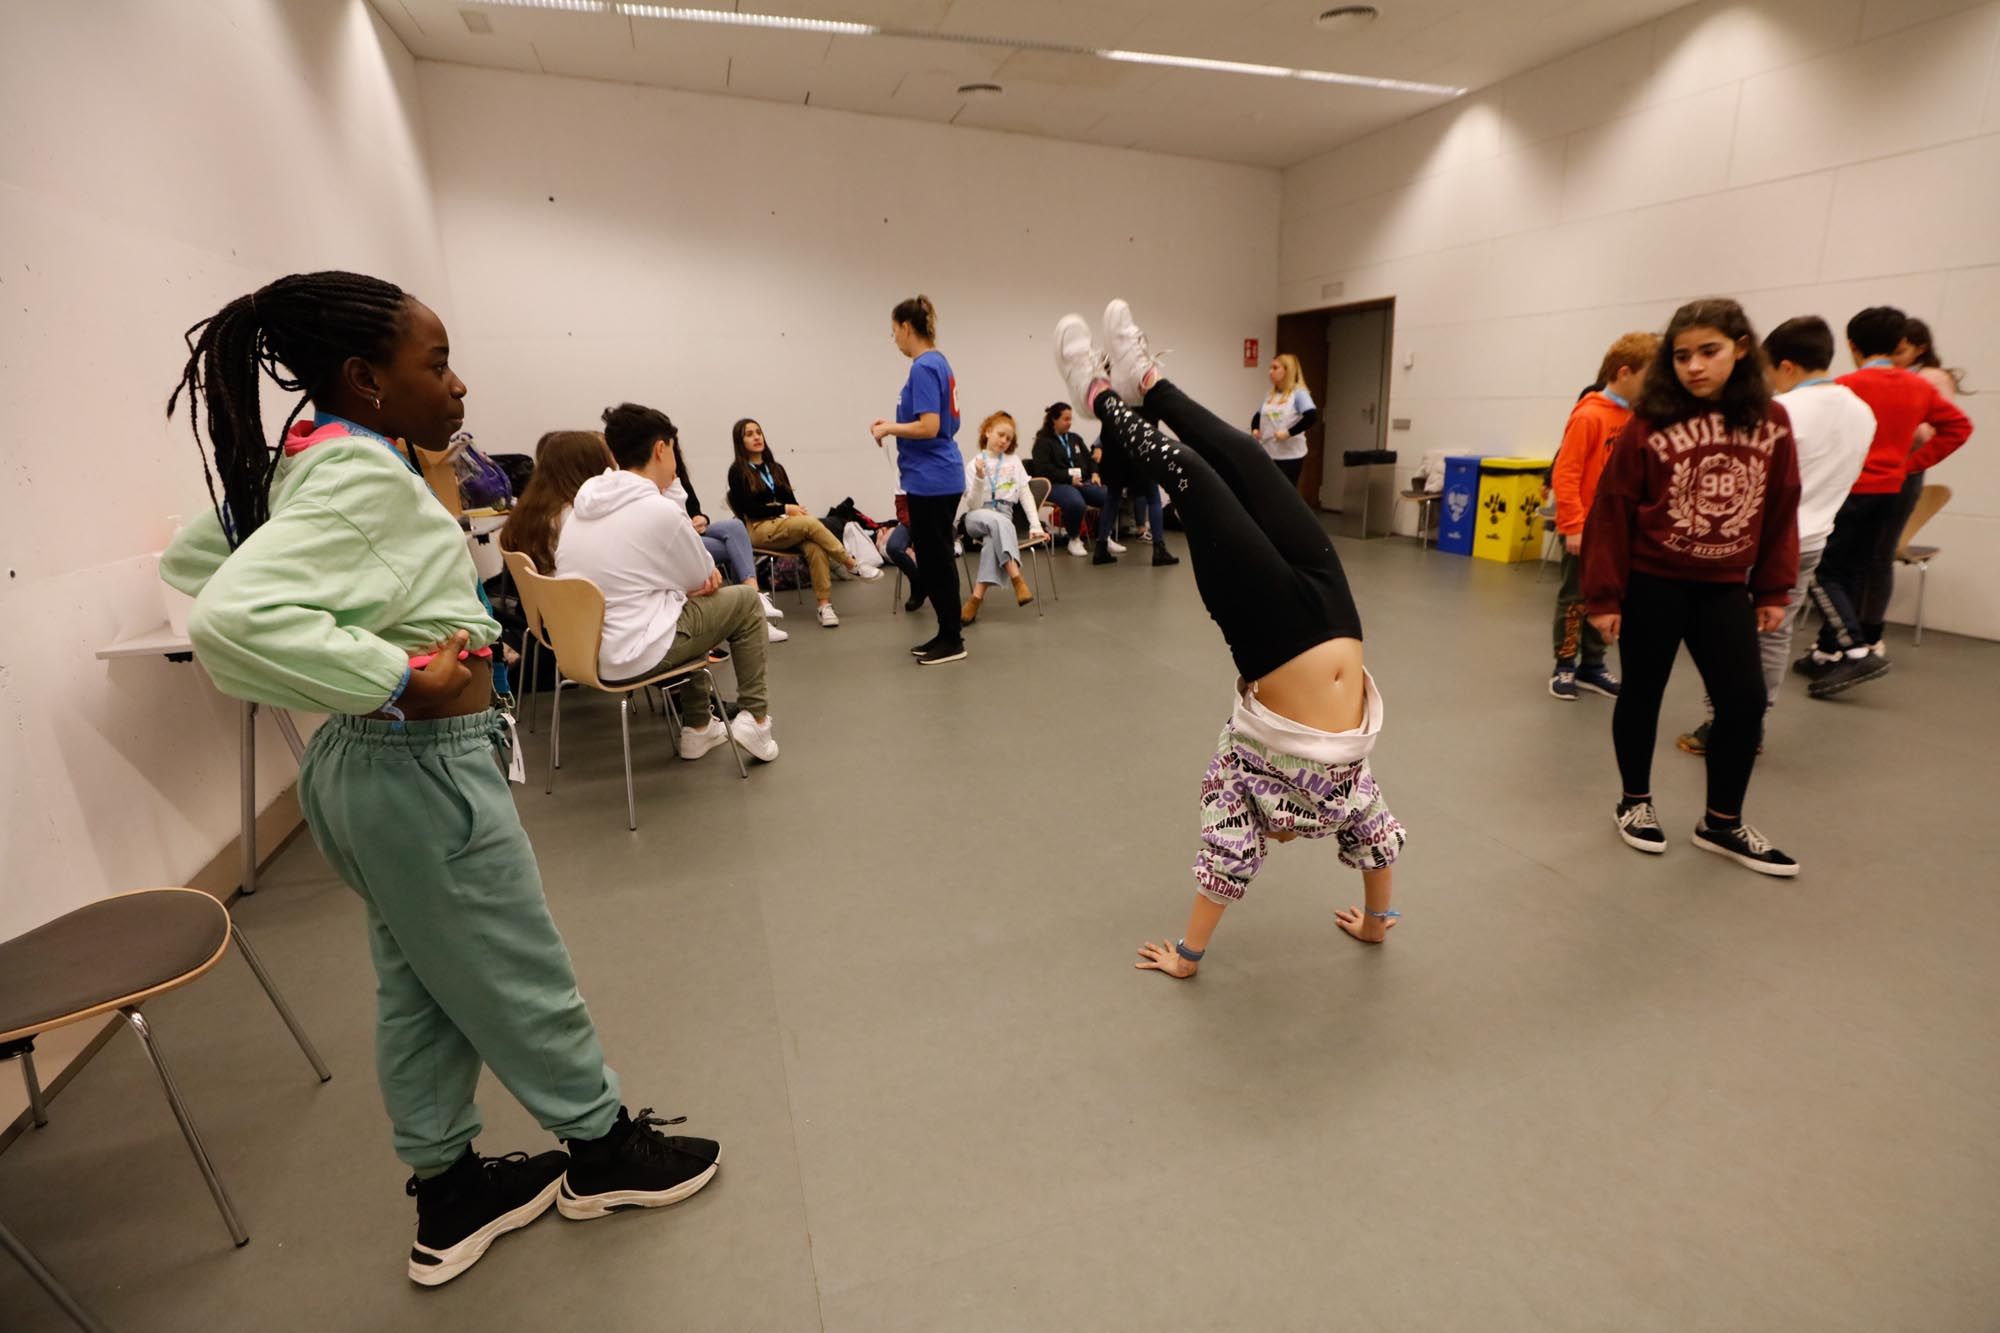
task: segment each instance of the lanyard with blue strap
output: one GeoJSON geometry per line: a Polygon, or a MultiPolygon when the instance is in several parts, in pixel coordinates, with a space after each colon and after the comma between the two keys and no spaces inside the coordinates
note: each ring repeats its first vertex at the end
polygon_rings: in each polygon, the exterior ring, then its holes
{"type": "Polygon", "coordinates": [[[775,493],[775,484],[772,471],[768,464],[760,464],[755,466],[755,470],[762,480],[767,490],[775,493]]]}
{"type": "Polygon", "coordinates": [[[1622,395],[1608,389],[1600,390],[1602,395],[1622,409],[1629,411],[1632,409],[1632,403],[1622,395]]]}
{"type": "MultiPolygon", "coordinates": [[[[337,414],[318,412],[315,416],[315,429],[331,424],[342,426],[349,434],[373,440],[387,449],[414,475],[423,480],[422,471],[413,458],[392,440],[378,432],[337,414]]],[[[516,704],[503,654],[496,652],[493,656],[491,666],[496,703],[507,718],[511,738],[513,712],[516,704]]],[[[497,616],[483,584],[475,578],[473,587],[485,612],[497,621],[497,616]]],[[[515,763],[519,764],[519,747],[516,742],[512,747],[516,756],[515,763]]]]}
{"type": "Polygon", "coordinates": [[[1828,384],[1833,382],[1832,377],[1828,376],[1819,376],[1814,378],[1803,380],[1793,386],[1794,390],[1820,385],[1828,384]]]}

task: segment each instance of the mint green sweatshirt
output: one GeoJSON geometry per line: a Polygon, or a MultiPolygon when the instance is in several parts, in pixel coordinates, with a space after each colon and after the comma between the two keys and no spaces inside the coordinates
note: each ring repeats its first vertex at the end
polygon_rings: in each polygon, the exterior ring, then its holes
{"type": "Polygon", "coordinates": [[[331,713],[368,714],[400,696],[412,657],[464,628],[474,650],[494,643],[501,630],[482,605],[463,532],[416,473],[378,439],[349,433],[342,423],[295,423],[272,482],[269,519],[232,553],[213,511],[182,530],[160,562],[162,580],[196,599],[188,624],[196,655],[218,688],[228,695],[274,706],[331,713]]]}

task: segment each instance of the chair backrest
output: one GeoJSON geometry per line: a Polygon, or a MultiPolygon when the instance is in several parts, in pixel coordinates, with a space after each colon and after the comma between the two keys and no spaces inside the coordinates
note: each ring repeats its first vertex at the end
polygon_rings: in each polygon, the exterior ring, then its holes
{"type": "Polygon", "coordinates": [[[1906,550],[1919,532],[1952,498],[1951,487],[1940,484],[1926,484],[1922,488],[1911,514],[1903,529],[1897,548],[1898,553],[1906,550]]]}
{"type": "Polygon", "coordinates": [[[544,647],[553,647],[542,623],[535,589],[530,585],[528,576],[536,573],[532,560],[526,553],[502,549],[503,560],[513,580],[527,629],[544,647]]]}
{"type": "Polygon", "coordinates": [[[1030,479],[1029,486],[1038,515],[1047,507],[1053,483],[1046,477],[1037,476],[1030,479]]]}
{"type": "Polygon", "coordinates": [[[599,678],[598,664],[606,602],[600,589],[590,580],[573,576],[548,577],[537,573],[526,560],[515,572],[525,605],[531,597],[547,639],[554,651],[560,672],[578,683],[597,689],[605,688],[599,678]]]}

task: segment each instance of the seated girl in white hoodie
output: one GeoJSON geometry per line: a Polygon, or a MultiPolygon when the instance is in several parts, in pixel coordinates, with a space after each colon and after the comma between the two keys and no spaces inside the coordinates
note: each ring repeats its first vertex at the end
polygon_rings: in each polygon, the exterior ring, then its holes
{"type": "Polygon", "coordinates": [[[1033,593],[1022,576],[1019,564],[1021,549],[1015,521],[1016,506],[1025,517],[1029,537],[1038,539],[1046,536],[1030,487],[1030,478],[1016,452],[1017,436],[1014,419],[1004,411],[993,412],[980,424],[979,449],[966,464],[962,522],[967,536],[981,542],[978,572],[969,599],[961,609],[961,624],[973,624],[989,588],[998,584],[1003,573],[1009,579],[1020,606],[1033,602],[1033,593]]]}
{"type": "MultiPolygon", "coordinates": [[[[765,689],[766,619],[754,586],[726,585],[682,505],[667,495],[674,482],[677,430],[665,413],[630,403],[605,411],[606,441],[620,469],[595,476],[581,486],[555,545],[557,575],[587,577],[604,593],[606,607],[599,662],[600,677],[609,685],[700,661],[726,639],[738,685],[738,714],[729,726],[741,746],[767,763],[777,757],[765,689]]],[[[727,742],[728,732],[712,715],[706,679],[697,675],[681,687],[681,757],[690,761],[727,742]]]]}

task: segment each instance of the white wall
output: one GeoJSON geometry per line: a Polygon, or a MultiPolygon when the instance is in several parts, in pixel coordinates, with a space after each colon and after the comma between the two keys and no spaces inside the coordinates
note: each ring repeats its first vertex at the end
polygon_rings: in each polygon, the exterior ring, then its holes
{"type": "Polygon", "coordinates": [[[889,341],[890,306],[921,290],[939,306],[942,347],[957,373],[968,448],[983,414],[1004,406],[1031,438],[1045,405],[1065,396],[1049,353],[1054,320],[1075,308],[1094,321],[1111,295],[1130,298],[1188,389],[1247,415],[1259,396],[1260,372],[1241,368],[1241,339],[1272,337],[1279,175],[1273,171],[750,101],[429,63],[419,65],[444,244],[454,293],[453,362],[471,386],[468,423],[486,447],[525,452],[549,428],[595,427],[602,408],[628,397],[666,410],[680,426],[692,473],[711,512],[721,512],[731,422],[759,417],[809,507],[819,511],[848,494],[869,512],[887,512],[894,476],[866,433],[870,420],[891,412],[908,365],[889,341]]]}
{"type": "MultiPolygon", "coordinates": [[[[1392,414],[1412,419],[1412,430],[1390,435],[1406,472],[1426,450],[1548,453],[1558,440],[1567,409],[1613,337],[1626,329],[1662,327],[1678,302],[1712,292],[1740,297],[1760,330],[1794,314],[1821,313],[1839,329],[1858,307],[1889,302],[1930,320],[1942,352],[1987,391],[1963,402],[1982,430],[1962,452],[1930,475],[1956,492],[1926,537],[1947,549],[1931,574],[1927,625],[2000,639],[2000,371],[2000,4],[1923,0],[1750,0],[1694,5],[1286,172],[1279,308],[1287,311],[1388,295],[1397,298],[1392,414]]],[[[1896,610],[1909,611],[1908,578],[1896,610]]]]}
{"type": "MultiPolygon", "coordinates": [[[[151,559],[168,536],[167,515],[198,513],[208,502],[184,414],[169,427],[161,411],[185,358],[182,331],[230,299],[290,270],[329,267],[361,268],[418,288],[448,309],[416,118],[415,62],[361,0],[213,0],[165,5],[146,0],[0,6],[0,273],[0,497],[0,622],[9,628],[0,646],[0,938],[111,891],[183,881],[228,842],[237,829],[236,713],[189,667],[154,659],[108,664],[93,660],[96,647],[164,620],[151,559]]],[[[268,731],[261,752],[265,802],[293,779],[290,757],[268,731]]]]}

